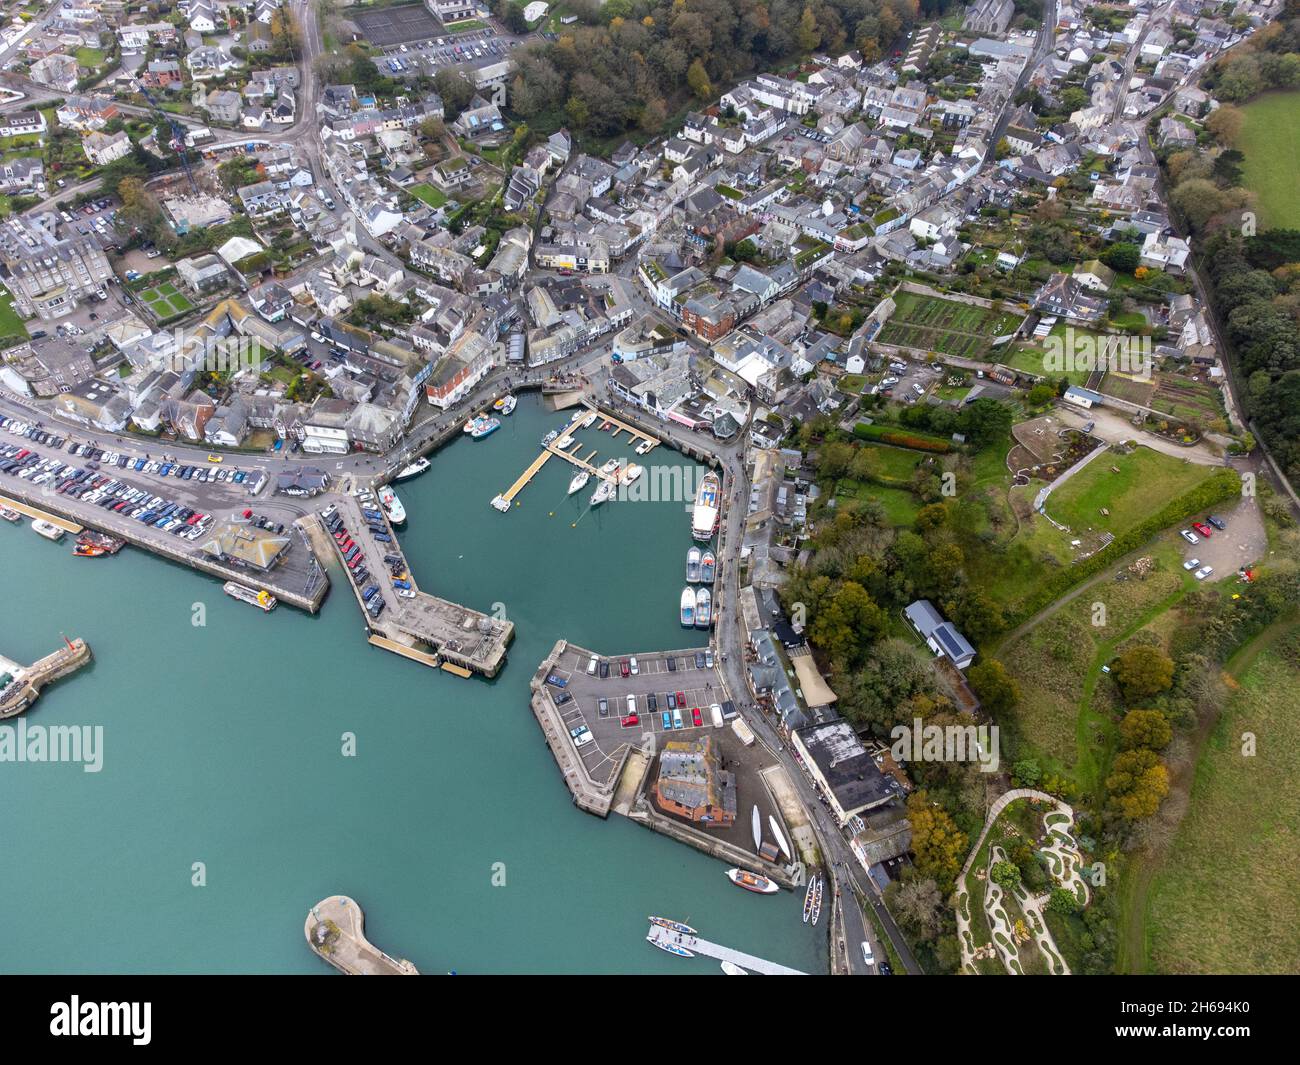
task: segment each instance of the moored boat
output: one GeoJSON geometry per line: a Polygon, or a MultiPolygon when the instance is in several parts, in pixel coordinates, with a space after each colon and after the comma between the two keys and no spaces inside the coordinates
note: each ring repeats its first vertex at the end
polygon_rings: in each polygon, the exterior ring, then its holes
{"type": "Polygon", "coordinates": [[[780,890],[778,885],[766,877],[737,867],[729,870],[726,874],[733,884],[752,892],[766,895],[776,893],[780,890]]]}
{"type": "Polygon", "coordinates": [[[700,587],[696,592],[695,627],[702,629],[708,629],[712,623],[712,599],[711,594],[707,588],[700,587]]]}
{"type": "Polygon", "coordinates": [[[590,477],[590,473],[585,470],[580,470],[574,475],[569,484],[568,489],[568,494],[572,495],[584,488],[589,481],[590,477]]]}
{"type": "Polygon", "coordinates": [[[689,935],[696,935],[697,933],[695,929],[683,923],[674,921],[656,916],[650,916],[649,919],[651,923],[673,931],[689,935]]]}
{"type": "Polygon", "coordinates": [[[33,530],[46,539],[56,542],[62,539],[65,534],[65,530],[49,522],[42,519],[34,519],[32,523],[33,530]]]}
{"type": "Polygon", "coordinates": [[[816,888],[817,878],[815,874],[809,879],[803,904],[802,915],[802,920],[805,924],[809,923],[811,915],[816,888]]]}
{"type": "Polygon", "coordinates": [[[99,557],[108,554],[108,549],[102,546],[77,541],[74,545],[73,552],[74,556],[81,557],[99,557]]]}
{"type": "Polygon", "coordinates": [[[228,595],[238,600],[258,607],[265,612],[269,612],[275,608],[278,602],[276,598],[264,590],[255,591],[232,580],[223,584],[223,591],[228,595]]]}
{"type": "Polygon", "coordinates": [[[406,513],[400,500],[389,484],[378,488],[378,497],[382,507],[390,522],[395,525],[402,525],[406,519],[406,513]]]}
{"type": "Polygon", "coordinates": [[[628,485],[635,481],[643,474],[644,470],[640,465],[633,463],[629,463],[622,473],[621,478],[621,484],[628,485]]]}
{"type": "Polygon", "coordinates": [[[720,510],[720,481],[717,474],[711,471],[703,477],[697,495],[692,514],[692,534],[696,540],[707,541],[712,538],[718,525],[720,510]]]}
{"type": "Polygon", "coordinates": [[[774,816],[769,815],[769,826],[775,840],[788,861],[792,861],[792,854],[790,846],[785,837],[777,820],[774,816]]]}
{"type": "Polygon", "coordinates": [[[700,579],[700,574],[701,554],[699,548],[693,546],[687,551],[686,572],[686,580],[690,583],[698,583],[700,579]]]}
{"type": "Polygon", "coordinates": [[[602,480],[600,484],[589,499],[592,506],[597,506],[613,497],[616,491],[616,486],[614,482],[602,480]]]}
{"type": "Polygon", "coordinates": [[[645,938],[652,945],[666,952],[679,957],[688,958],[696,957],[693,952],[673,942],[655,937],[652,933],[645,938]]]}
{"type": "Polygon", "coordinates": [[[682,626],[688,628],[693,626],[696,603],[695,591],[688,587],[683,589],[680,599],[680,622],[682,626]]]}
{"type": "Polygon", "coordinates": [[[85,557],[97,557],[104,554],[116,554],[126,544],[124,539],[91,530],[83,530],[77,537],[74,554],[85,557]]]}
{"type": "Polygon", "coordinates": [[[491,502],[491,506],[495,509],[504,513],[509,511],[511,507],[511,502],[502,495],[497,495],[491,502]]]}
{"type": "Polygon", "coordinates": [[[552,430],[544,435],[541,442],[543,446],[547,446],[554,442],[560,435],[560,430],[552,430]]]}
{"type": "Polygon", "coordinates": [[[619,461],[616,457],[604,462],[600,469],[600,473],[604,475],[614,475],[618,469],[619,461]]]}
{"type": "Polygon", "coordinates": [[[748,971],[737,965],[729,961],[722,961],[720,964],[723,972],[728,975],[749,975],[748,971]]]}
{"type": "Polygon", "coordinates": [[[22,515],[18,512],[7,507],[0,507],[0,518],[13,523],[17,523],[21,521],[22,515]]]}
{"type": "Polygon", "coordinates": [[[699,582],[711,585],[714,581],[716,572],[716,558],[714,554],[711,550],[705,550],[701,557],[699,576],[699,582]]]}
{"type": "Polygon", "coordinates": [[[751,825],[755,848],[756,852],[761,849],[762,841],[762,831],[761,816],[756,803],[752,808],[751,825]]]}
{"type": "Polygon", "coordinates": [[[495,410],[505,415],[511,414],[516,407],[517,403],[516,399],[511,393],[495,401],[494,406],[495,410]]]}
{"type": "Polygon", "coordinates": [[[429,469],[431,465],[430,461],[424,457],[420,457],[413,462],[401,468],[396,474],[394,478],[395,483],[413,478],[429,469]]]}
{"type": "Polygon", "coordinates": [[[820,915],[822,903],[824,880],[820,875],[814,878],[815,887],[811,918],[811,923],[814,927],[818,922],[820,915]]]}
{"type": "Polygon", "coordinates": [[[500,428],[501,422],[496,417],[481,418],[470,434],[472,439],[477,440],[483,439],[500,428]]]}

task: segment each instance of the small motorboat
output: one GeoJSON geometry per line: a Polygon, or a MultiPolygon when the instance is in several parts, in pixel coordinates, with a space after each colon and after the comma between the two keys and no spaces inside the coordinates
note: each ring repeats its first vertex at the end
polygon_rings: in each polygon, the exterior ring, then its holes
{"type": "Polygon", "coordinates": [[[20,513],[7,507],[0,507],[0,518],[12,523],[17,523],[21,522],[22,516],[20,513]]]}
{"type": "Polygon", "coordinates": [[[721,970],[728,975],[749,975],[748,971],[729,961],[721,961],[721,970]]]}
{"type": "Polygon", "coordinates": [[[701,553],[698,547],[691,546],[688,550],[686,564],[686,579],[688,583],[698,583],[700,580],[700,575],[701,553]]]}
{"type": "Polygon", "coordinates": [[[49,540],[56,542],[62,539],[65,534],[65,530],[49,522],[42,519],[34,519],[31,528],[39,535],[49,540]]]}
{"type": "Polygon", "coordinates": [[[571,478],[568,488],[568,494],[571,495],[576,493],[586,486],[590,478],[590,473],[585,470],[581,470],[571,478]]]}
{"type": "Polygon", "coordinates": [[[551,430],[541,439],[542,446],[548,446],[554,442],[560,435],[560,430],[551,430]]]}
{"type": "Polygon", "coordinates": [[[640,465],[631,462],[624,470],[621,477],[621,483],[625,485],[629,485],[635,481],[643,474],[644,470],[640,465]]]}
{"type": "Polygon", "coordinates": [[[483,439],[500,428],[501,424],[500,420],[494,417],[486,417],[479,420],[475,427],[470,434],[471,438],[475,440],[479,440],[483,439]]]}
{"type": "Polygon", "coordinates": [[[420,457],[413,462],[399,469],[393,479],[396,482],[407,480],[417,476],[430,468],[431,464],[429,460],[424,457],[420,457]]]}
{"type": "Polygon", "coordinates": [[[682,626],[688,628],[693,627],[696,602],[695,590],[688,587],[683,589],[680,599],[680,622],[682,626]]]}
{"type": "Polygon", "coordinates": [[[491,506],[500,512],[504,513],[509,511],[511,507],[511,502],[502,495],[496,495],[491,502],[491,506]]]}
{"type": "Polygon", "coordinates": [[[716,558],[714,554],[710,549],[703,552],[700,560],[699,577],[699,583],[710,584],[714,582],[716,571],[716,558]]]}
{"type": "Polygon", "coordinates": [[[495,401],[493,409],[504,415],[510,415],[516,407],[517,403],[516,399],[511,393],[495,401]]]}
{"type": "Polygon", "coordinates": [[[619,465],[619,460],[615,458],[604,463],[600,469],[600,473],[604,475],[614,475],[618,469],[619,465]]]}
{"type": "Polygon", "coordinates": [[[683,923],[674,921],[656,916],[650,916],[649,919],[651,923],[670,930],[676,932],[688,935],[696,935],[697,933],[695,929],[683,923]]]}
{"type": "Polygon", "coordinates": [[[695,627],[702,629],[708,629],[712,623],[712,596],[707,588],[700,587],[696,593],[695,627]]]}
{"type": "Polygon", "coordinates": [[[692,958],[696,956],[693,952],[678,944],[668,940],[657,938],[652,934],[646,936],[646,941],[661,950],[679,957],[688,958],[692,958]]]}
{"type": "Polygon", "coordinates": [[[751,892],[766,895],[775,894],[780,890],[778,885],[762,875],[738,868],[732,868],[726,874],[732,883],[751,892]]]}

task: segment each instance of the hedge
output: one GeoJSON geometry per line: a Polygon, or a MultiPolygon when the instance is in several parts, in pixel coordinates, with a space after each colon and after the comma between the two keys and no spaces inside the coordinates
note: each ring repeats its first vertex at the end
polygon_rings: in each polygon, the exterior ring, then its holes
{"type": "Polygon", "coordinates": [[[860,439],[877,441],[908,449],[942,453],[946,453],[952,450],[952,445],[946,440],[933,436],[871,423],[862,422],[854,426],[853,434],[860,439]]]}
{"type": "Polygon", "coordinates": [[[1007,628],[1011,629],[1050,604],[1074,585],[1113,563],[1114,559],[1135,550],[1167,528],[1182,523],[1193,515],[1211,510],[1216,504],[1241,495],[1240,475],[1231,469],[1221,469],[1205,482],[1190,490],[1112,541],[1111,545],[1079,563],[1044,576],[1035,594],[1024,603],[1014,617],[1008,620],[1007,628]]]}

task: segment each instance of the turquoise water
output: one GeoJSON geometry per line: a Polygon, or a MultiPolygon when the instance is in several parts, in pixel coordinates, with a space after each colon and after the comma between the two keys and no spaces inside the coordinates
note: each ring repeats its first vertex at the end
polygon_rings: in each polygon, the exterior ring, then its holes
{"type": "MultiPolygon", "coordinates": [[[[9,915],[0,944],[0,971],[332,972],[307,949],[302,930],[308,907],[328,893],[349,893],[366,908],[368,937],[427,972],[718,972],[714,961],[673,959],[643,943],[647,913],[689,920],[706,938],[807,971],[825,971],[825,932],[801,924],[799,897],[755,897],[728,884],[722,864],[614,815],[604,822],[575,809],[527,705],[530,674],[560,636],[611,654],[701,643],[677,625],[677,601],[690,534],[682,502],[615,502],[586,514],[587,491],[566,499],[570,468],[552,459],[507,516],[487,506],[537,456],[541,434],[564,420],[527,398],[496,434],[480,442],[460,439],[438,454],[429,473],[398,488],[410,516],[401,540],[422,588],[488,611],[498,602],[518,627],[508,666],[494,682],[460,680],[367,646],[355,600],[338,582],[317,618],[283,607],[266,616],[221,594],[220,583],[129,548],[113,559],[79,559],[21,527],[0,523],[0,653],[27,663],[54,649],[62,632],[89,640],[95,664],[48,690],[27,717],[29,725],[96,724],[104,726],[104,770],[90,775],[75,765],[0,764],[0,869],[9,915]],[[194,862],[205,863],[207,886],[191,886],[194,862]],[[356,758],[339,753],[347,732],[356,736],[356,758]],[[196,603],[206,607],[206,626],[191,625],[196,603]]],[[[596,432],[588,436],[603,458],[626,454],[596,432]]],[[[661,448],[656,463],[687,461],[661,448]]]]}

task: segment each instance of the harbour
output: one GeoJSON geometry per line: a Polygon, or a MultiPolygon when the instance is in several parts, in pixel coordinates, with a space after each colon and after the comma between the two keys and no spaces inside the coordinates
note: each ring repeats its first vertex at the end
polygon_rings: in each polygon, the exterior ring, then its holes
{"type": "Polygon", "coordinates": [[[65,637],[62,645],[27,668],[0,655],[0,719],[15,717],[27,710],[34,704],[43,689],[54,682],[77,671],[90,662],[92,657],[88,644],[80,638],[70,640],[65,637]]]}
{"type": "Polygon", "coordinates": [[[329,896],[311,908],[305,922],[304,931],[308,944],[315,954],[346,975],[420,975],[411,961],[393,957],[373,945],[364,934],[365,915],[360,906],[348,896],[329,896]]]}
{"type": "MultiPolygon", "coordinates": [[[[6,950],[33,971],[155,971],[175,968],[179,941],[187,972],[327,972],[297,936],[306,904],[349,884],[367,909],[366,936],[427,972],[719,973],[717,961],[675,959],[644,944],[645,913],[685,912],[716,941],[740,945],[805,972],[826,971],[826,947],[798,919],[802,894],[752,899],[727,882],[719,861],[621,816],[602,821],[576,809],[528,707],[532,669],[556,642],[556,604],[572,602],[580,575],[599,572],[603,593],[566,615],[563,628],[581,646],[649,648],[702,648],[706,634],[677,627],[676,600],[689,536],[680,504],[649,502],[601,509],[572,528],[587,499],[565,495],[572,468],[549,463],[510,522],[484,505],[483,494],[447,486],[505,484],[537,453],[539,438],[564,419],[528,395],[496,434],[482,443],[459,437],[431,457],[432,469],[397,487],[409,514],[400,549],[421,588],[492,614],[497,603],[516,628],[509,662],[492,682],[469,683],[393,652],[379,655],[359,632],[358,605],[339,587],[316,614],[280,609],[265,617],[189,571],[130,550],[101,565],[72,557],[19,527],[0,526],[13,567],[0,608],[0,646],[13,658],[30,663],[49,651],[70,623],[95,647],[95,667],[46,690],[31,717],[51,724],[104,723],[109,751],[100,774],[62,773],[61,767],[9,766],[0,776],[0,797],[30,828],[5,840],[9,887],[28,900],[24,920],[8,932],[6,950]],[[96,912],[106,894],[118,899],[114,923],[90,944],[74,916],[96,912]],[[583,941],[559,918],[582,896],[583,941]],[[193,862],[206,863],[208,887],[191,885],[193,862]],[[356,757],[339,752],[344,732],[357,736],[356,757]],[[56,854],[39,842],[52,832],[68,841],[56,854]],[[149,656],[149,689],[140,688],[141,648],[149,656]],[[206,606],[205,626],[193,626],[195,602],[206,606]],[[460,914],[456,921],[430,921],[430,912],[460,914]],[[205,681],[219,671],[235,671],[221,685],[205,681]],[[661,871],[652,884],[641,873],[648,865],[661,871]],[[260,770],[247,774],[251,750],[260,770]]],[[[687,462],[667,451],[660,462],[687,462]]]]}
{"type": "MultiPolygon", "coordinates": [[[[661,949],[675,948],[687,951],[689,956],[707,957],[736,966],[749,972],[764,975],[808,975],[804,972],[777,963],[699,938],[696,934],[675,931],[662,925],[652,923],[647,933],[646,940],[661,949]]],[[[670,954],[676,952],[669,949],[670,954]]]]}

